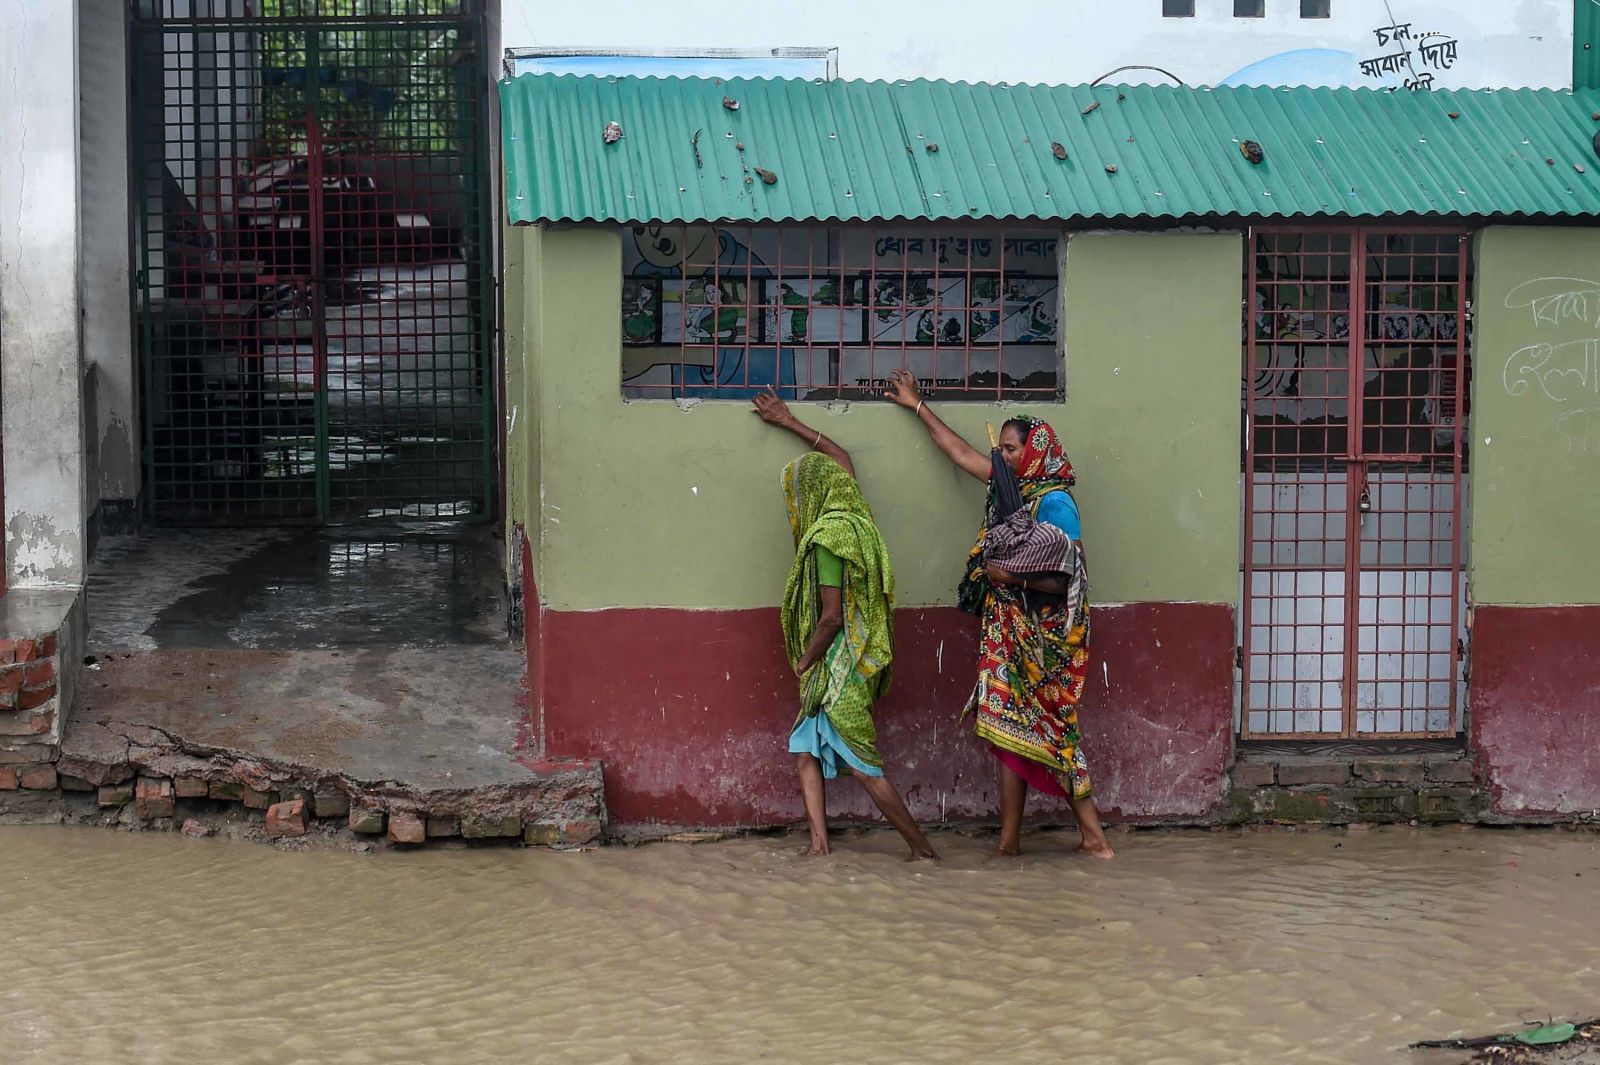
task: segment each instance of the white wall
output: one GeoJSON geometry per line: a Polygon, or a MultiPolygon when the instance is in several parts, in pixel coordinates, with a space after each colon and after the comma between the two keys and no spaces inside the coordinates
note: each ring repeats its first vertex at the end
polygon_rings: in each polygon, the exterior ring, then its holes
{"type": "Polygon", "coordinates": [[[76,4],[23,2],[0,3],[0,210],[0,436],[4,451],[5,552],[10,587],[77,585],[83,580],[85,559],[84,436],[79,280],[76,4]]]}
{"type": "Polygon", "coordinates": [[[88,425],[91,505],[105,499],[132,501],[138,494],[139,476],[135,370],[130,325],[126,46],[123,24],[124,0],[79,0],[79,113],[82,201],[80,206],[84,353],[94,375],[94,424],[88,425]]]}
{"type": "MultiPolygon", "coordinates": [[[[1436,31],[1458,41],[1457,58],[1448,70],[1426,66],[1411,45],[1413,69],[1434,73],[1436,87],[1569,86],[1571,74],[1572,0],[1459,0],[1449,3],[1402,0],[1331,0],[1331,19],[1301,20],[1299,0],[1265,0],[1265,19],[1235,19],[1232,0],[1195,0],[1195,19],[1163,19],[1160,0],[1017,0],[992,6],[957,0],[775,0],[763,4],[686,7],[647,0],[592,0],[556,5],[544,0],[501,0],[502,42],[507,46],[600,46],[632,48],[838,46],[840,77],[869,79],[942,78],[948,80],[1066,83],[1086,82],[1122,64],[1149,64],[1164,67],[1189,83],[1400,85],[1407,74],[1365,77],[1359,61],[1398,51],[1397,45],[1380,46],[1373,29],[1409,22],[1415,35],[1436,31]]],[[[1116,80],[1163,80],[1160,76],[1134,70],[1116,80]]]]}

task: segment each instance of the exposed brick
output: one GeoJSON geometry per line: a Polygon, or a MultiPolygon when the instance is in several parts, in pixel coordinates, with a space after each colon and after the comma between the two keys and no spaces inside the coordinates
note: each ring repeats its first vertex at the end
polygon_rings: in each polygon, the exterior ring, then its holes
{"type": "Polygon", "coordinates": [[[97,794],[97,803],[102,807],[122,806],[134,799],[134,788],[133,784],[125,782],[116,784],[99,786],[97,794]]]}
{"type": "Polygon", "coordinates": [[[209,796],[209,784],[204,778],[188,776],[174,778],[174,793],[177,798],[205,798],[209,796]]]}
{"type": "Polygon", "coordinates": [[[1415,791],[1404,788],[1370,789],[1354,789],[1339,796],[1354,817],[1362,822],[1383,823],[1410,820],[1417,816],[1418,799],[1415,791]]]}
{"type": "Polygon", "coordinates": [[[240,786],[239,793],[239,799],[247,809],[267,810],[271,803],[271,797],[267,792],[261,791],[245,786],[240,786]]]}
{"type": "Polygon", "coordinates": [[[32,639],[25,638],[21,639],[0,640],[0,662],[9,663],[25,663],[33,661],[39,656],[40,649],[38,643],[32,639]]]}
{"type": "Polygon", "coordinates": [[[17,710],[0,714],[0,736],[19,736],[28,737],[48,734],[55,723],[55,713],[53,709],[43,713],[17,710]]]}
{"type": "Polygon", "coordinates": [[[18,775],[20,786],[25,789],[36,790],[52,790],[56,788],[58,781],[57,772],[53,764],[44,764],[23,768],[18,775]]]}
{"type": "Polygon", "coordinates": [[[1354,766],[1355,775],[1364,780],[1378,782],[1420,784],[1425,778],[1425,766],[1419,761],[1357,761],[1354,766]]]}
{"type": "Polygon", "coordinates": [[[525,844],[533,846],[554,846],[558,845],[577,846],[590,843],[599,838],[604,828],[599,820],[577,820],[562,824],[548,823],[529,823],[524,826],[522,837],[525,844]]]}
{"type": "Polygon", "coordinates": [[[1264,762],[1239,762],[1234,765],[1231,772],[1233,786],[1243,788],[1272,786],[1275,782],[1275,768],[1273,764],[1264,762]]]}
{"type": "Polygon", "coordinates": [[[515,837],[522,833],[522,822],[517,816],[499,817],[470,816],[461,818],[461,836],[470,839],[515,837]]]}
{"type": "Polygon", "coordinates": [[[39,653],[44,656],[51,657],[56,656],[58,645],[57,635],[53,633],[44,637],[38,644],[39,653]]]}
{"type": "Polygon", "coordinates": [[[436,838],[456,836],[461,833],[461,823],[457,819],[448,817],[428,817],[426,823],[426,835],[430,838],[436,838]]]}
{"type": "Polygon", "coordinates": [[[1437,762],[1427,766],[1427,777],[1430,781],[1444,783],[1470,784],[1476,780],[1471,762],[1463,758],[1451,761],[1437,762]]]}
{"type": "Polygon", "coordinates": [[[582,845],[590,843],[599,838],[603,829],[602,823],[597,820],[581,820],[566,823],[562,828],[561,834],[562,842],[571,845],[582,845]]]}
{"type": "Polygon", "coordinates": [[[314,793],[312,806],[317,817],[331,818],[346,817],[350,811],[350,802],[348,794],[336,788],[322,788],[314,793]]]}
{"type": "Polygon", "coordinates": [[[30,688],[49,687],[53,690],[55,685],[56,675],[54,659],[42,659],[23,666],[24,686],[30,688]]]}
{"type": "Polygon", "coordinates": [[[242,785],[227,781],[213,781],[209,785],[208,792],[210,799],[235,802],[240,801],[243,789],[242,785]]]}
{"type": "Polygon", "coordinates": [[[48,744],[20,744],[11,746],[0,746],[0,765],[15,765],[52,760],[57,754],[56,750],[48,744]]]}
{"type": "Polygon", "coordinates": [[[23,687],[27,666],[7,666],[0,669],[0,693],[14,693],[23,687]]]}
{"type": "Polygon", "coordinates": [[[1279,784],[1286,786],[1317,785],[1342,785],[1350,780],[1350,769],[1348,764],[1343,762],[1311,762],[1279,764],[1277,768],[1277,777],[1279,784]]]}
{"type": "Polygon", "coordinates": [[[58,784],[63,791],[80,792],[78,793],[92,792],[96,791],[96,785],[89,781],[82,778],[60,773],[58,767],[58,784]]]}
{"type": "Polygon", "coordinates": [[[1419,816],[1422,821],[1435,823],[1473,820],[1477,818],[1478,796],[1474,789],[1457,787],[1422,792],[1419,816]]]}
{"type": "Polygon", "coordinates": [[[351,831],[359,834],[374,835],[383,834],[385,826],[385,816],[383,810],[364,807],[352,806],[348,815],[348,825],[351,831]]]}
{"type": "Polygon", "coordinates": [[[53,685],[48,687],[39,689],[25,689],[16,693],[16,709],[21,710],[32,710],[45,705],[54,699],[56,693],[53,685]]]}
{"type": "Polygon", "coordinates": [[[147,820],[172,817],[174,812],[174,790],[172,781],[168,778],[140,776],[137,781],[135,788],[136,813],[139,818],[147,820]]]}
{"type": "Polygon", "coordinates": [[[20,786],[18,771],[15,767],[5,766],[0,768],[0,791],[10,791],[17,790],[20,786]]]}
{"type": "Polygon", "coordinates": [[[549,823],[526,823],[522,834],[524,843],[531,846],[552,846],[562,842],[562,826],[549,823]]]}
{"type": "Polygon", "coordinates": [[[421,819],[417,814],[407,811],[397,811],[389,815],[387,833],[390,841],[401,844],[422,844],[426,839],[425,827],[421,819]]]}
{"type": "Polygon", "coordinates": [[[184,822],[182,829],[183,834],[195,838],[205,838],[214,834],[214,830],[201,824],[197,819],[191,818],[184,822]]]}
{"type": "Polygon", "coordinates": [[[1336,819],[1338,811],[1330,794],[1326,792],[1307,792],[1283,790],[1274,790],[1258,794],[1268,797],[1269,807],[1263,812],[1268,819],[1286,822],[1325,822],[1336,819]]]}
{"type": "Polygon", "coordinates": [[[266,814],[266,831],[269,838],[306,835],[307,829],[307,805],[304,799],[296,798],[290,801],[277,803],[269,807],[266,814]]]}

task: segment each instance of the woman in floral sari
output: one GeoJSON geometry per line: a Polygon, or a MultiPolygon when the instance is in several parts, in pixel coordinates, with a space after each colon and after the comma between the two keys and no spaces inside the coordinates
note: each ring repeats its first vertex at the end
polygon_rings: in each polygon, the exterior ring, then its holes
{"type": "MultiPolygon", "coordinates": [[[[1083,835],[1080,850],[1101,859],[1114,854],[1102,828],[1079,735],[1076,708],[1082,694],[1088,667],[1089,621],[1079,514],[1070,490],[1076,479],[1053,429],[1043,421],[1020,416],[1004,423],[998,442],[999,454],[1016,478],[1023,506],[1038,523],[1066,534],[1056,539],[1070,547],[1045,569],[1014,573],[985,558],[985,544],[998,520],[995,484],[991,488],[984,526],[968,558],[961,590],[962,607],[982,618],[979,677],[968,708],[975,716],[976,732],[1001,764],[1001,833],[995,856],[1020,855],[1021,821],[1029,787],[1068,799],[1083,835]]],[[[916,414],[936,445],[963,470],[988,483],[995,471],[990,459],[955,433],[926,404],[909,372],[894,373],[891,398],[916,414]]]]}
{"type": "Polygon", "coordinates": [[[782,482],[796,553],[786,583],[781,616],[787,654],[799,681],[800,707],[787,747],[794,754],[811,838],[807,856],[828,855],[824,782],[843,772],[854,776],[910,847],[909,860],[938,857],[886,775],[877,747],[872,705],[887,691],[893,654],[893,575],[888,552],[857,482],[849,454],[830,439],[800,422],[773,390],[755,398],[755,411],[767,422],[796,434],[811,450],[784,467],[782,482]]]}

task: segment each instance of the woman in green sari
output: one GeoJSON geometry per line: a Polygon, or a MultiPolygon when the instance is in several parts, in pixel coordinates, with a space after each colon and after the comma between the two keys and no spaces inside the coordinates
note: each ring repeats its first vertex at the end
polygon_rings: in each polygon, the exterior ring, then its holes
{"type": "Polygon", "coordinates": [[[796,763],[810,834],[809,856],[828,855],[824,781],[844,772],[855,776],[911,849],[909,860],[938,857],[887,776],[877,746],[871,706],[888,688],[893,650],[893,573],[886,547],[856,481],[850,455],[830,439],[802,424],[774,391],[755,399],[755,412],[768,423],[798,435],[811,450],[784,467],[782,481],[796,553],[785,587],[781,616],[787,654],[799,681],[800,709],[788,743],[796,763]]]}

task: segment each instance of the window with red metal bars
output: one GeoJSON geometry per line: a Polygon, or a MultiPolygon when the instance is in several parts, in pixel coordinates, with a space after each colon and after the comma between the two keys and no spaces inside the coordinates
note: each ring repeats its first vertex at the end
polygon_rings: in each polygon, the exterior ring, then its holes
{"type": "Polygon", "coordinates": [[[1052,399],[1061,392],[1057,233],[989,228],[743,225],[650,225],[625,230],[622,296],[623,394],[630,398],[746,399],[771,385],[790,399],[860,399],[883,394],[892,370],[908,368],[929,392],[947,400],[1052,399]]]}

